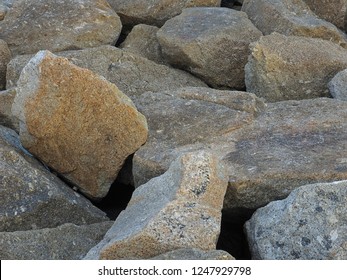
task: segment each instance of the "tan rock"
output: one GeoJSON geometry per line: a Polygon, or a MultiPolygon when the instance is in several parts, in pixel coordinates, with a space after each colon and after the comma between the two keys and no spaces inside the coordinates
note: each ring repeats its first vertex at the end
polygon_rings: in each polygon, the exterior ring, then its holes
{"type": "Polygon", "coordinates": [[[269,102],[288,100],[307,99],[319,97],[330,97],[329,90],[327,85],[330,80],[340,71],[347,68],[347,50],[327,40],[294,36],[286,36],[276,33],[270,35],[264,36],[257,42],[251,45],[252,51],[251,55],[245,67],[246,86],[248,91],[256,94],[257,96],[265,98],[269,102]]]}
{"type": "Polygon", "coordinates": [[[16,94],[16,90],[15,88],[4,91],[0,91],[0,125],[2,125],[10,128],[15,130],[15,131],[19,132],[19,126],[18,119],[13,116],[11,111],[12,105],[16,94]]]}
{"type": "Polygon", "coordinates": [[[145,0],[135,0],[131,1],[125,0],[108,0],[108,1],[112,7],[122,19],[122,23],[127,26],[132,26],[143,23],[145,24],[161,26],[169,19],[181,13],[184,8],[193,7],[203,7],[214,6],[219,7],[221,0],[152,0],[151,1],[145,0]]]}
{"type": "Polygon", "coordinates": [[[101,77],[88,70],[77,67],[64,58],[58,57],[47,51],[41,51],[25,66],[18,82],[17,94],[13,103],[12,112],[20,121],[20,136],[22,144],[33,154],[74,184],[79,187],[81,191],[92,198],[100,198],[105,196],[127,156],[133,153],[147,140],[147,124],[144,116],[138,113],[131,100],[125,95],[113,84],[101,77]]]}
{"type": "MultiPolygon", "coordinates": [[[[206,84],[197,78],[184,71],[172,68],[164,65],[160,65],[136,54],[110,46],[101,46],[101,47],[85,49],[84,50],[60,52],[56,54],[68,58],[71,62],[80,67],[88,69],[104,77],[109,81],[117,85],[120,90],[131,98],[147,91],[151,91],[155,92],[165,90],[175,90],[178,88],[189,86],[196,87],[206,87],[206,84]]],[[[7,88],[14,87],[23,68],[32,56],[30,55],[24,55],[22,56],[17,56],[8,63],[7,74],[7,88]]]]}
{"type": "Polygon", "coordinates": [[[317,17],[303,0],[245,0],[242,7],[242,11],[246,12],[253,23],[264,35],[268,35],[273,32],[277,32],[288,36],[290,35],[310,37],[320,38],[325,40],[332,41],[345,47],[347,46],[346,35],[335,27],[334,25],[317,17]]]}
{"type": "Polygon", "coordinates": [[[6,42],[0,39],[0,90],[5,89],[6,81],[6,73],[7,65],[11,59],[11,52],[6,42]]]}
{"type": "Polygon", "coordinates": [[[245,13],[227,8],[190,8],[184,10],[181,14],[167,21],[158,32],[157,36],[162,49],[163,55],[171,65],[184,69],[194,74],[213,87],[220,88],[225,88],[242,89],[245,87],[244,78],[244,67],[247,62],[248,55],[250,54],[249,47],[250,43],[259,39],[262,34],[251,22],[245,13]]]}
{"type": "Polygon", "coordinates": [[[40,50],[61,51],[65,50],[86,48],[115,43],[121,31],[122,25],[119,17],[109,5],[106,0],[63,0],[57,1],[35,0],[17,0],[13,2],[13,6],[9,8],[3,21],[0,21],[0,39],[6,40],[13,55],[35,53],[40,50]]]}
{"type": "Polygon", "coordinates": [[[196,248],[206,251],[215,249],[220,230],[221,214],[222,205],[227,183],[227,178],[224,172],[224,168],[219,162],[214,155],[206,151],[201,151],[194,153],[187,153],[174,161],[167,172],[161,176],[153,179],[135,190],[127,208],[119,215],[115,223],[107,233],[104,239],[87,254],[86,259],[118,259],[141,258],[150,258],[166,252],[181,248],[196,248]]]}
{"type": "Polygon", "coordinates": [[[228,253],[224,251],[220,250],[214,250],[208,251],[206,252],[198,249],[190,248],[192,249],[186,248],[188,249],[180,249],[168,252],[152,258],[150,259],[157,260],[235,260],[235,258],[233,257],[228,253]]]}

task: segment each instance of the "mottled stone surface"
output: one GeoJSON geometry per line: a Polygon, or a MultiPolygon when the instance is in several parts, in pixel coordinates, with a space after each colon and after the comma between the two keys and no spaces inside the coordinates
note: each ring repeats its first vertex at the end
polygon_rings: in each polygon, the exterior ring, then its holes
{"type": "Polygon", "coordinates": [[[37,230],[33,230],[9,232],[0,232],[0,259],[5,260],[81,260],[87,252],[101,240],[106,232],[112,225],[112,221],[105,222],[88,225],[83,225],[79,226],[72,224],[64,224],[55,228],[46,228],[37,230]]]}
{"type": "Polygon", "coordinates": [[[320,39],[295,36],[286,36],[276,33],[270,35],[264,36],[257,42],[251,45],[252,52],[245,69],[245,75],[247,91],[254,93],[258,96],[264,98],[269,102],[298,99],[307,99],[319,97],[330,97],[327,84],[333,78],[335,74],[347,67],[347,51],[343,48],[329,41],[320,39]]]}
{"type": "Polygon", "coordinates": [[[104,239],[87,254],[86,259],[117,259],[140,258],[150,258],[166,252],[181,248],[195,248],[203,250],[211,250],[215,249],[220,230],[222,204],[227,184],[227,178],[224,172],[224,168],[213,155],[205,150],[193,153],[187,153],[174,161],[167,172],[161,176],[153,179],[146,184],[136,189],[126,209],[118,217],[115,223],[107,233],[104,239]]]}
{"type": "Polygon", "coordinates": [[[73,223],[79,225],[95,223],[108,220],[103,212],[96,208],[86,199],[67,186],[60,180],[46,169],[26,151],[21,146],[18,135],[10,129],[0,126],[0,219],[0,232],[9,231],[21,231],[44,228],[52,228],[67,223],[73,223]]]}
{"type": "Polygon", "coordinates": [[[15,98],[16,93],[16,89],[15,88],[8,90],[4,91],[0,91],[0,125],[8,127],[15,130],[15,131],[19,132],[19,126],[18,119],[13,116],[11,110],[14,98],[15,98]]]}
{"type": "Polygon", "coordinates": [[[6,42],[5,41],[0,39],[0,90],[4,89],[6,84],[6,74],[7,64],[10,62],[11,58],[11,52],[6,42]]]}
{"type": "Polygon", "coordinates": [[[245,13],[226,8],[190,8],[184,9],[181,14],[167,21],[162,28],[158,31],[157,36],[162,49],[162,53],[169,63],[175,66],[186,70],[201,78],[212,87],[241,89],[245,87],[244,78],[244,66],[247,62],[248,55],[250,54],[249,45],[252,41],[257,41],[262,34],[251,22],[245,13]]]}
{"type": "Polygon", "coordinates": [[[264,103],[252,94],[238,91],[224,91],[207,88],[190,88],[182,88],[175,91],[170,91],[154,93],[146,93],[135,99],[134,101],[139,111],[145,115],[148,121],[149,129],[149,137],[147,143],[135,153],[133,161],[133,170],[135,185],[138,186],[146,182],[152,178],[161,175],[167,170],[173,159],[182,153],[208,146],[215,141],[215,139],[225,134],[238,129],[252,122],[256,116],[264,109],[264,103]]]}
{"type": "Polygon", "coordinates": [[[197,7],[220,6],[220,0],[150,0],[152,1],[144,0],[134,0],[130,1],[126,0],[108,0],[108,1],[112,7],[122,19],[122,23],[127,26],[132,26],[143,23],[146,24],[160,26],[164,24],[167,20],[181,13],[184,8],[193,7],[197,7]]]}
{"type": "Polygon", "coordinates": [[[31,53],[35,53],[40,50],[60,51],[64,50],[86,48],[115,43],[121,31],[122,25],[119,17],[109,5],[106,0],[58,0],[54,1],[38,0],[16,0],[8,10],[3,21],[0,21],[0,38],[6,41],[14,55],[31,53]]]}
{"type": "Polygon", "coordinates": [[[150,259],[155,260],[235,260],[230,254],[224,251],[220,250],[215,250],[207,251],[207,252],[197,249],[192,249],[186,248],[188,249],[180,249],[165,253],[152,258],[150,259]]]}
{"type": "Polygon", "coordinates": [[[317,17],[303,0],[247,0],[243,2],[242,11],[246,12],[256,27],[266,35],[276,32],[286,35],[290,35],[320,38],[330,41],[332,41],[345,47],[347,46],[346,35],[330,23],[317,17]]]}
{"type": "Polygon", "coordinates": [[[245,227],[253,259],[271,259],[275,260],[280,259],[323,260],[347,260],[347,211],[346,207],[347,199],[347,181],[340,182],[336,182],[303,186],[295,190],[284,200],[273,202],[264,207],[257,210],[250,220],[246,223],[245,227]]]}
{"type": "MultiPolygon", "coordinates": [[[[182,87],[189,86],[196,86],[202,87],[207,85],[205,83],[186,72],[163,65],[159,65],[154,62],[133,53],[129,52],[110,46],[104,46],[100,47],[76,51],[70,51],[57,53],[57,55],[68,58],[71,62],[80,67],[88,69],[104,77],[109,81],[115,84],[124,93],[130,97],[136,96],[144,92],[149,91],[175,90],[182,87]]],[[[23,67],[25,66],[32,56],[17,56],[9,62],[7,73],[7,89],[15,86],[23,67]]]]}
{"type": "Polygon", "coordinates": [[[159,64],[163,64],[167,65],[168,63],[162,56],[161,48],[157,38],[157,32],[159,29],[159,27],[142,24],[140,24],[133,27],[131,31],[128,35],[125,40],[120,46],[122,49],[139,55],[155,62],[159,64]]]}
{"type": "Polygon", "coordinates": [[[347,101],[347,69],[346,69],[337,73],[331,80],[328,84],[328,87],[331,95],[335,98],[341,100],[347,101]]]}
{"type": "Polygon", "coordinates": [[[33,154],[75,185],[84,193],[92,198],[101,198],[105,196],[116,177],[126,158],[133,153],[147,140],[147,125],[145,117],[137,111],[131,100],[114,85],[89,70],[77,67],[64,58],[56,56],[47,51],[41,51],[25,66],[18,82],[17,92],[12,109],[13,114],[20,120],[20,136],[22,144],[33,154]]]}

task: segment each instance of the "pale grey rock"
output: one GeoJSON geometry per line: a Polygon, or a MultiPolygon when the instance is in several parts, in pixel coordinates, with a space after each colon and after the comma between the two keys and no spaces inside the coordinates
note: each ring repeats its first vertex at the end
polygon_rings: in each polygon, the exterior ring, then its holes
{"type": "Polygon", "coordinates": [[[146,184],[136,189],[126,209],[119,215],[111,229],[107,232],[104,239],[96,246],[89,251],[84,259],[147,259],[175,249],[186,248],[195,248],[206,251],[215,250],[220,231],[221,213],[227,182],[223,167],[214,155],[207,151],[200,151],[185,154],[174,161],[167,172],[161,176],[153,179],[146,184]]]}
{"type": "Polygon", "coordinates": [[[130,1],[126,0],[108,0],[111,6],[117,13],[121,17],[122,23],[126,26],[130,27],[141,23],[151,25],[161,26],[169,19],[181,13],[184,8],[193,7],[205,7],[214,6],[219,7],[222,0],[152,0],[151,1],[145,0],[134,0],[130,1]]]}
{"type": "Polygon", "coordinates": [[[347,181],[337,182],[316,184],[303,186],[295,190],[284,200],[271,202],[266,206],[257,210],[249,221],[246,222],[245,229],[253,259],[290,260],[347,260],[347,211],[346,207],[347,199],[347,181]]]}
{"type": "Polygon", "coordinates": [[[347,101],[347,69],[346,69],[337,73],[331,80],[328,84],[328,87],[331,95],[335,98],[341,100],[347,101]]]}
{"type": "Polygon", "coordinates": [[[340,71],[347,68],[347,50],[332,42],[320,39],[295,36],[285,36],[274,32],[273,34],[261,37],[259,41],[251,45],[252,52],[245,67],[246,90],[264,98],[269,102],[273,102],[285,100],[293,100],[308,99],[320,97],[330,97],[328,86],[328,82],[340,71]]]}
{"type": "MultiPolygon", "coordinates": [[[[109,81],[117,85],[120,90],[131,98],[147,91],[151,91],[155,92],[165,90],[175,90],[179,88],[187,86],[198,87],[207,87],[204,82],[186,72],[163,65],[156,64],[156,63],[138,55],[110,46],[103,46],[99,47],[76,51],[70,51],[57,53],[57,55],[68,58],[74,64],[80,67],[88,69],[104,77],[109,81]]],[[[7,71],[7,88],[14,87],[23,68],[31,58],[33,56],[18,56],[10,61],[7,71]]]]}
{"type": "Polygon", "coordinates": [[[122,26],[120,19],[113,9],[109,5],[106,0],[58,0],[54,1],[40,0],[16,0],[8,10],[4,18],[0,23],[0,38],[7,42],[13,55],[35,53],[40,50],[60,51],[72,49],[80,49],[109,44],[115,44],[120,34],[122,26]]]}
{"type": "Polygon", "coordinates": [[[16,131],[17,132],[19,132],[19,124],[18,119],[13,116],[11,110],[14,98],[16,94],[16,90],[17,89],[13,88],[5,91],[0,91],[0,125],[8,127],[16,131]]]}
{"type": "Polygon", "coordinates": [[[155,260],[235,260],[235,258],[233,257],[228,253],[222,250],[214,250],[208,251],[206,252],[198,249],[192,248],[187,248],[183,249],[180,249],[165,253],[152,258],[150,259],[155,260]]]}
{"type": "Polygon", "coordinates": [[[344,47],[347,47],[346,35],[330,23],[317,17],[303,0],[245,0],[242,7],[242,11],[246,12],[256,27],[266,35],[276,32],[289,36],[301,36],[319,38],[334,42],[344,47]]]}
{"type": "Polygon", "coordinates": [[[12,114],[20,120],[20,138],[24,147],[67,180],[73,184],[82,192],[89,197],[96,200],[106,196],[126,158],[133,153],[146,142],[148,129],[145,117],[139,113],[129,97],[120,91],[117,86],[89,70],[75,66],[65,58],[56,56],[48,51],[40,51],[29,62],[22,71],[18,82],[17,91],[12,108],[12,114]]]}
{"type": "Polygon", "coordinates": [[[219,88],[225,88],[242,89],[245,87],[244,76],[244,67],[247,62],[248,55],[250,54],[249,45],[251,42],[256,41],[260,38],[262,34],[251,22],[245,13],[227,8],[189,8],[184,10],[181,14],[167,21],[158,32],[157,36],[162,49],[162,53],[166,60],[172,65],[186,70],[199,77],[212,87],[219,88]]]}
{"type": "Polygon", "coordinates": [[[0,126],[0,198],[1,202],[0,207],[0,232],[7,231],[22,231],[34,229],[51,228],[67,223],[73,223],[77,225],[96,223],[108,220],[105,213],[95,207],[85,198],[71,189],[36,160],[21,146],[18,135],[10,129],[0,126]]]}
{"type": "Polygon", "coordinates": [[[113,221],[107,221],[105,222],[79,226],[72,224],[64,224],[55,228],[47,228],[35,230],[8,232],[0,232],[0,259],[5,260],[79,260],[83,258],[86,253],[102,239],[106,232],[112,225],[113,221]]]}

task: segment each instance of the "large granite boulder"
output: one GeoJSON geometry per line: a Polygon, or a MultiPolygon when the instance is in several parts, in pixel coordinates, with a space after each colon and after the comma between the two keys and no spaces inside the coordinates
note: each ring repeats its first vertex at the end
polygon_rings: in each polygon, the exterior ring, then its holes
{"type": "Polygon", "coordinates": [[[302,0],[247,0],[243,2],[242,11],[246,12],[256,27],[266,35],[276,32],[286,35],[300,36],[320,38],[327,40],[332,41],[345,47],[347,47],[346,35],[330,23],[317,17],[310,9],[308,5],[302,0]]]}
{"type": "Polygon", "coordinates": [[[325,20],[332,23],[336,26],[342,30],[346,30],[345,27],[346,27],[347,1],[345,0],[303,0],[310,8],[316,15],[325,20]]]}
{"type": "Polygon", "coordinates": [[[113,9],[109,5],[106,0],[61,0],[57,1],[41,0],[16,0],[8,10],[4,18],[0,23],[0,39],[6,40],[13,55],[35,53],[40,50],[60,51],[64,50],[73,49],[88,48],[108,44],[114,44],[117,40],[120,34],[122,26],[120,19],[113,9]]]}
{"type": "MultiPolygon", "coordinates": [[[[71,62],[80,67],[88,69],[104,77],[109,81],[115,84],[124,93],[130,97],[135,96],[147,91],[154,91],[171,90],[186,86],[201,87],[206,86],[205,83],[186,72],[163,65],[159,65],[154,62],[133,53],[110,46],[102,46],[96,48],[74,51],[59,52],[57,55],[68,58],[71,62]]],[[[23,68],[33,56],[25,55],[23,56],[18,56],[11,60],[7,69],[7,83],[6,87],[10,88],[15,86],[23,68]]]]}
{"type": "Polygon", "coordinates": [[[329,41],[320,39],[295,36],[286,36],[276,33],[270,35],[264,36],[257,42],[251,45],[252,52],[246,65],[245,70],[246,83],[247,91],[254,93],[258,96],[265,98],[268,102],[272,102],[284,100],[290,100],[307,99],[321,97],[330,97],[328,86],[328,82],[333,78],[335,74],[347,67],[347,50],[329,41]]]}
{"type": "Polygon", "coordinates": [[[347,260],[347,211],[346,207],[347,199],[347,181],[309,185],[303,186],[295,190],[284,200],[272,202],[266,206],[257,210],[250,220],[246,223],[245,228],[253,259],[268,259],[277,260],[281,259],[322,260],[347,260]]]}
{"type": "Polygon", "coordinates": [[[23,146],[66,179],[71,182],[89,197],[97,199],[105,196],[127,157],[138,149],[147,139],[147,125],[145,117],[137,111],[131,100],[113,84],[89,70],[77,67],[64,58],[56,56],[47,51],[41,51],[24,67],[18,82],[17,93],[12,108],[12,112],[20,121],[20,138],[23,146]]]}
{"type": "Polygon", "coordinates": [[[219,7],[221,0],[151,0],[152,1],[144,0],[134,0],[130,1],[126,0],[107,0],[111,6],[117,13],[121,18],[123,25],[130,27],[142,23],[152,25],[160,26],[164,24],[167,20],[181,13],[184,8],[193,7],[203,7],[214,6],[219,7]]]}
{"type": "Polygon", "coordinates": [[[334,98],[342,100],[347,101],[347,69],[344,69],[336,74],[331,80],[328,84],[329,91],[330,93],[334,98]]]}
{"type": "Polygon", "coordinates": [[[78,225],[90,224],[108,220],[105,213],[93,206],[89,201],[79,194],[75,192],[49,171],[26,151],[21,146],[18,135],[10,129],[0,126],[0,219],[0,232],[9,231],[22,231],[34,229],[51,228],[67,223],[72,223],[78,225]]]}
{"type": "Polygon", "coordinates": [[[165,253],[162,254],[152,258],[150,259],[155,260],[235,260],[235,258],[233,257],[228,253],[224,251],[220,250],[203,251],[198,249],[193,248],[189,248],[185,249],[179,249],[165,253]]]}
{"type": "Polygon", "coordinates": [[[9,232],[0,232],[0,259],[5,260],[79,260],[83,258],[87,252],[101,240],[106,232],[112,225],[113,221],[107,221],[105,222],[79,226],[72,224],[64,224],[55,228],[48,228],[33,230],[9,232]]]}
{"type": "Polygon", "coordinates": [[[224,167],[212,153],[205,151],[200,151],[193,153],[187,153],[174,161],[167,172],[161,176],[153,179],[146,184],[136,189],[126,209],[119,215],[111,229],[107,232],[103,240],[87,254],[86,259],[117,259],[150,258],[166,252],[181,248],[195,248],[207,251],[216,249],[217,240],[220,232],[221,214],[224,196],[227,185],[227,178],[224,172],[224,167]]]}
{"type": "Polygon", "coordinates": [[[175,66],[186,70],[199,77],[212,87],[241,89],[245,87],[244,78],[244,67],[247,62],[248,55],[250,54],[249,47],[250,43],[259,39],[262,34],[251,22],[245,13],[227,8],[190,8],[184,9],[181,14],[167,21],[162,28],[158,31],[157,36],[162,49],[162,53],[169,63],[175,66]]]}
{"type": "Polygon", "coordinates": [[[10,62],[11,58],[11,52],[6,42],[0,39],[0,90],[2,90],[5,88],[6,82],[6,74],[7,64],[10,62]]]}
{"type": "Polygon", "coordinates": [[[169,91],[154,93],[146,93],[135,99],[134,101],[139,111],[145,115],[148,121],[149,129],[149,135],[147,143],[136,152],[133,159],[133,171],[135,186],[139,186],[154,177],[161,175],[166,171],[173,160],[179,155],[188,151],[196,150],[208,146],[215,141],[215,139],[227,133],[238,129],[252,122],[256,116],[264,109],[264,103],[252,94],[244,92],[234,91],[224,91],[205,88],[193,88],[182,88],[175,91],[169,91]]]}

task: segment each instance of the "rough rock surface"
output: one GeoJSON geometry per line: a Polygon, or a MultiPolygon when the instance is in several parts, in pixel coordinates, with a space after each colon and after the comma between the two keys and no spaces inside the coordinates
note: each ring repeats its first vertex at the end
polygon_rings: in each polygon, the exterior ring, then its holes
{"type": "Polygon", "coordinates": [[[346,207],[347,199],[347,181],[329,183],[309,185],[303,186],[293,191],[285,200],[272,202],[263,208],[258,209],[252,217],[246,224],[245,228],[247,234],[253,259],[280,259],[325,260],[334,259],[347,260],[347,211],[346,207]]]}
{"type": "Polygon", "coordinates": [[[15,0],[13,5],[7,12],[3,21],[0,21],[0,38],[6,41],[14,55],[31,53],[35,53],[40,50],[61,51],[71,49],[76,49],[92,47],[108,44],[115,44],[121,31],[122,25],[118,16],[105,0],[60,0],[56,1],[38,0],[15,0]]]}
{"type": "Polygon", "coordinates": [[[336,26],[342,30],[346,30],[345,27],[346,27],[347,1],[345,0],[304,0],[304,1],[316,15],[323,19],[332,23],[336,26]]]}
{"type": "Polygon", "coordinates": [[[5,260],[79,260],[83,258],[87,252],[101,240],[106,232],[112,225],[113,221],[107,221],[105,222],[79,226],[72,224],[64,224],[55,228],[48,228],[36,230],[19,231],[11,232],[0,232],[0,259],[5,260]]]}
{"type": "Polygon", "coordinates": [[[142,24],[140,24],[133,27],[133,28],[124,41],[120,46],[122,49],[139,55],[155,62],[159,64],[163,64],[167,65],[168,63],[162,56],[161,48],[157,38],[157,34],[159,27],[142,24]]]}
{"type": "Polygon", "coordinates": [[[13,129],[17,132],[19,132],[19,126],[18,119],[13,116],[11,110],[14,98],[15,98],[16,93],[16,89],[14,88],[9,90],[4,91],[0,91],[0,125],[13,129]]]}
{"type": "Polygon", "coordinates": [[[150,259],[157,260],[235,260],[230,254],[224,251],[220,250],[215,250],[207,251],[207,252],[197,249],[191,249],[187,248],[189,249],[179,249],[162,254],[152,258],[150,259]]]}
{"type": "Polygon", "coordinates": [[[11,59],[11,52],[6,42],[0,39],[0,90],[4,89],[6,84],[6,73],[7,65],[11,59]]]}
{"type": "Polygon", "coordinates": [[[153,179],[135,190],[127,208],[119,215],[115,223],[107,233],[104,239],[87,254],[86,259],[113,259],[136,258],[150,258],[166,252],[181,248],[195,248],[203,250],[215,250],[218,236],[219,236],[223,200],[227,184],[227,178],[224,172],[224,168],[212,154],[206,151],[201,151],[193,153],[187,153],[174,161],[167,172],[161,176],[153,179]]]}
{"type": "Polygon", "coordinates": [[[327,40],[332,41],[345,47],[347,47],[346,35],[330,23],[317,17],[310,9],[308,5],[303,0],[245,0],[241,10],[246,12],[256,27],[266,35],[276,32],[289,36],[290,35],[310,37],[321,38],[327,40]]]}
{"type": "Polygon", "coordinates": [[[86,199],[67,186],[55,176],[46,169],[21,147],[18,135],[10,129],[0,126],[0,203],[0,232],[5,231],[21,231],[35,229],[56,227],[65,223],[73,223],[79,225],[95,223],[108,220],[103,212],[95,207],[86,199]]]}
{"type": "Polygon", "coordinates": [[[161,175],[167,170],[173,159],[180,154],[191,150],[195,150],[213,143],[214,139],[224,134],[235,130],[252,122],[257,114],[259,114],[264,108],[264,103],[252,94],[243,92],[233,91],[224,91],[205,88],[190,88],[179,89],[175,91],[168,91],[159,93],[148,93],[142,94],[139,98],[133,99],[137,107],[146,117],[149,127],[149,135],[147,143],[143,146],[135,153],[133,161],[133,170],[135,186],[139,186],[154,177],[161,175]]]}
{"type": "MultiPolygon", "coordinates": [[[[135,96],[147,91],[153,91],[172,90],[186,86],[207,86],[202,81],[181,70],[171,68],[164,65],[159,65],[154,62],[135,54],[110,46],[103,46],[101,47],[88,49],[77,51],[70,51],[57,53],[57,55],[68,58],[71,62],[80,67],[88,69],[104,77],[109,81],[115,84],[124,93],[130,97],[135,96]]],[[[32,56],[18,56],[11,60],[8,66],[7,77],[7,89],[15,86],[23,67],[25,66],[32,56]]]]}
{"type": "Polygon", "coordinates": [[[347,69],[346,69],[337,73],[333,78],[328,84],[328,86],[330,93],[334,98],[342,100],[347,101],[347,69]]]}
{"type": "Polygon", "coordinates": [[[143,23],[146,24],[160,26],[164,24],[167,20],[181,13],[184,8],[192,7],[207,6],[220,6],[220,0],[150,0],[152,1],[145,0],[108,0],[111,6],[117,13],[121,18],[123,24],[127,26],[132,26],[143,23]]]}
{"type": "Polygon", "coordinates": [[[331,42],[320,39],[295,36],[286,36],[276,33],[262,37],[259,41],[251,45],[252,51],[245,69],[245,75],[247,91],[254,93],[258,96],[264,98],[269,102],[298,99],[307,99],[319,97],[330,97],[327,84],[333,78],[335,74],[347,67],[347,51],[343,48],[331,42]]]}
{"type": "Polygon", "coordinates": [[[251,22],[245,13],[226,8],[190,8],[184,9],[181,14],[167,21],[158,32],[157,36],[162,49],[163,56],[167,59],[169,63],[175,66],[186,70],[201,78],[208,84],[216,88],[224,87],[238,89],[244,88],[244,65],[246,64],[249,53],[249,44],[254,41],[258,40],[262,34],[251,22]]]}
{"type": "Polygon", "coordinates": [[[12,109],[13,114],[20,120],[20,138],[23,146],[62,176],[74,184],[84,193],[92,198],[101,198],[105,196],[118,173],[126,158],[137,150],[147,139],[147,125],[145,117],[137,111],[131,100],[114,85],[103,78],[86,69],[77,67],[64,58],[55,56],[48,51],[41,51],[26,65],[22,72],[18,82],[17,92],[12,109]]]}

